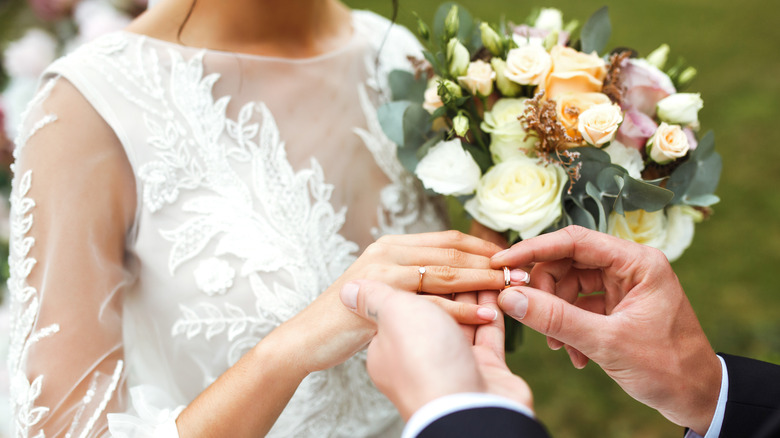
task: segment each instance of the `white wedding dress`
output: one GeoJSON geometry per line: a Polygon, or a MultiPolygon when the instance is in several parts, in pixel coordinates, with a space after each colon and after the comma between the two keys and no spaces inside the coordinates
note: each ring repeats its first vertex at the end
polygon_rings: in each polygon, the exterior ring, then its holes
{"type": "MultiPolygon", "coordinates": [[[[378,235],[441,229],[438,213],[396,158],[396,146],[385,137],[377,121],[376,107],[389,97],[385,78],[391,69],[411,67],[406,56],[418,53],[418,43],[407,30],[395,27],[379,50],[390,23],[373,13],[352,12],[353,38],[344,47],[314,58],[293,60],[191,48],[125,32],[110,34],[55,62],[45,73],[40,92],[29,107],[18,139],[12,200],[11,273],[9,284],[13,315],[9,364],[16,437],[177,437],[175,418],[184,407],[270,331],[305,307],[327,288],[378,235]]],[[[365,371],[364,356],[358,355],[340,366],[306,377],[268,436],[321,437],[398,436],[401,422],[393,406],[374,388],[365,371]]]]}

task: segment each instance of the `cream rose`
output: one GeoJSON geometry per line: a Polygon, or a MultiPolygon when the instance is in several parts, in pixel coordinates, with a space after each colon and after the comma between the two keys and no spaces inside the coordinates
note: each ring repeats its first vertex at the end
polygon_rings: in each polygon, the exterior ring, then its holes
{"type": "Polygon", "coordinates": [[[536,136],[529,136],[518,119],[525,111],[527,98],[505,98],[497,100],[491,110],[484,114],[484,120],[481,124],[481,129],[490,134],[491,140],[490,149],[494,162],[501,162],[516,156],[523,156],[535,146],[537,140],[536,136]]]}
{"type": "Polygon", "coordinates": [[[428,82],[428,87],[424,93],[424,97],[423,108],[428,112],[432,114],[434,112],[440,107],[444,105],[439,95],[438,91],[439,83],[439,79],[435,78],[428,82]]]}
{"type": "Polygon", "coordinates": [[[670,262],[677,260],[690,245],[693,239],[695,223],[701,221],[702,217],[701,213],[689,206],[671,206],[664,211],[648,212],[641,210],[626,212],[625,216],[612,212],[608,220],[608,233],[620,238],[647,245],[662,251],[670,262]]]}
{"type": "Polygon", "coordinates": [[[611,104],[610,100],[605,94],[593,92],[591,93],[576,93],[563,95],[556,99],[556,111],[558,120],[565,129],[570,137],[575,138],[579,137],[578,124],[579,115],[583,113],[593,106],[604,104],[611,104]]]}
{"type": "Polygon", "coordinates": [[[578,131],[586,142],[595,146],[601,146],[611,141],[614,137],[620,124],[623,120],[621,108],[618,105],[610,103],[605,103],[592,106],[581,113],[578,118],[578,131]]]}
{"type": "Polygon", "coordinates": [[[462,146],[459,138],[448,141],[442,141],[431,148],[415,169],[415,173],[426,188],[445,195],[467,195],[473,193],[479,182],[481,175],[481,170],[471,155],[462,146]]]}
{"type": "Polygon", "coordinates": [[[683,125],[698,125],[698,112],[703,108],[703,101],[698,93],[677,93],[666,97],[657,103],[657,114],[661,121],[683,125]]]}
{"type": "Polygon", "coordinates": [[[465,203],[465,210],[482,224],[494,230],[501,232],[511,229],[517,231],[524,240],[538,235],[557,220],[561,214],[561,192],[567,180],[566,173],[560,166],[542,164],[531,158],[517,157],[495,165],[484,175],[477,188],[476,196],[465,203]]]}
{"type": "Polygon", "coordinates": [[[677,159],[685,156],[689,149],[689,144],[688,139],[684,132],[679,125],[669,125],[666,123],[661,123],[652,137],[648,140],[647,147],[648,154],[652,160],[660,164],[665,164],[677,159]]]}
{"type": "Polygon", "coordinates": [[[636,210],[632,211],[627,211],[622,215],[614,211],[610,213],[608,220],[607,229],[608,234],[624,239],[656,248],[661,248],[664,244],[666,240],[667,224],[667,218],[662,210],[651,212],[643,210],[636,210]]]}
{"type": "Polygon", "coordinates": [[[539,85],[543,83],[552,66],[551,56],[547,52],[542,46],[534,45],[527,45],[522,47],[513,49],[509,51],[506,62],[506,69],[504,73],[507,79],[522,85],[539,85]]]}
{"type": "Polygon", "coordinates": [[[472,95],[488,96],[493,91],[493,82],[496,77],[496,74],[488,63],[481,60],[477,60],[468,65],[465,76],[459,76],[458,81],[460,85],[469,90],[472,95]]]}
{"type": "Polygon", "coordinates": [[[552,69],[545,82],[545,93],[548,98],[555,99],[559,96],[568,93],[601,92],[603,81],[606,75],[606,63],[596,54],[586,54],[567,47],[556,45],[551,50],[552,69]]]}

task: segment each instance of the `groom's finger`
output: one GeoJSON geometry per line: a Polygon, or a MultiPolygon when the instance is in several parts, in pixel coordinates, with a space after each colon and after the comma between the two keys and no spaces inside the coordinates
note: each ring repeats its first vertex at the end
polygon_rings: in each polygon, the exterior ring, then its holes
{"type": "Polygon", "coordinates": [[[576,226],[570,226],[563,229],[519,242],[507,250],[497,253],[491,260],[491,265],[495,270],[504,266],[513,267],[526,266],[532,263],[565,259],[571,259],[583,266],[598,268],[612,266],[616,261],[630,260],[636,257],[636,245],[615,237],[576,226]]]}
{"type": "Polygon", "coordinates": [[[594,351],[598,344],[597,333],[604,328],[606,321],[604,316],[584,310],[554,295],[528,287],[514,287],[504,290],[499,297],[499,305],[509,315],[532,329],[566,344],[570,345],[589,356],[594,351]]]}

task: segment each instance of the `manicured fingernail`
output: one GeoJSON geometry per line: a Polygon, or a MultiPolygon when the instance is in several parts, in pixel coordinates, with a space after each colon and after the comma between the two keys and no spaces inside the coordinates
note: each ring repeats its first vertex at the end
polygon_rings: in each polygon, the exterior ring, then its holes
{"type": "Polygon", "coordinates": [[[495,321],[496,320],[498,316],[498,312],[496,310],[486,307],[479,307],[477,310],[477,314],[480,318],[491,321],[495,321]]]}
{"type": "Polygon", "coordinates": [[[509,250],[510,249],[505,249],[498,252],[491,257],[494,259],[500,257],[507,253],[509,250]]]}
{"type": "Polygon", "coordinates": [[[359,284],[350,282],[345,284],[342,288],[340,292],[340,297],[344,305],[345,305],[354,311],[357,307],[357,299],[359,288],[359,284]]]}
{"type": "Polygon", "coordinates": [[[518,269],[510,270],[510,275],[511,283],[515,285],[527,284],[531,276],[526,272],[522,270],[518,269]]]}
{"type": "Polygon", "coordinates": [[[519,292],[511,290],[503,292],[503,298],[501,301],[501,307],[514,318],[519,320],[525,317],[528,307],[528,298],[523,294],[519,292]]]}

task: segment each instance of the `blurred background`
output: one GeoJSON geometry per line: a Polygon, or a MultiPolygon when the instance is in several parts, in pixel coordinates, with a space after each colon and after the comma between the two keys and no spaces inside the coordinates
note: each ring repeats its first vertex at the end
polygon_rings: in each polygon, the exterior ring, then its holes
{"type": "MultiPolygon", "coordinates": [[[[556,7],[564,12],[564,20],[578,19],[582,24],[599,7],[608,5],[613,29],[608,49],[620,46],[633,48],[644,56],[664,42],[671,46],[670,64],[682,57],[699,72],[687,91],[700,92],[705,104],[700,117],[702,130],[715,130],[717,149],[723,157],[724,165],[714,216],[697,227],[693,244],[674,266],[715,350],[780,363],[780,289],[776,275],[780,275],[780,167],[780,137],[774,138],[772,129],[780,124],[780,28],[774,21],[780,12],[780,2],[713,0],[657,0],[641,2],[590,0],[507,2],[493,0],[463,0],[459,2],[476,17],[495,23],[503,17],[510,21],[523,22],[534,7],[556,7]]],[[[3,167],[8,165],[14,128],[21,110],[34,89],[37,75],[54,57],[102,33],[120,28],[145,7],[145,0],[0,0],[0,49],[3,61],[0,73],[0,157],[3,167]]],[[[509,359],[513,369],[526,379],[535,393],[536,412],[555,437],[680,437],[683,430],[627,396],[593,363],[581,371],[572,368],[564,351],[550,351],[543,337],[526,330],[524,344],[509,359]]],[[[440,1],[400,0],[399,22],[415,30],[414,10],[429,24],[440,1]]],[[[391,16],[391,0],[346,0],[349,6],[391,16]]],[[[7,315],[0,310],[0,355],[7,347],[7,315]]],[[[0,199],[0,234],[7,240],[7,205],[0,199]]],[[[7,393],[8,374],[0,370],[0,394],[7,393]]],[[[8,409],[0,405],[0,426],[8,422],[8,409]]],[[[7,176],[0,174],[0,190],[7,190],[7,176]]]]}

